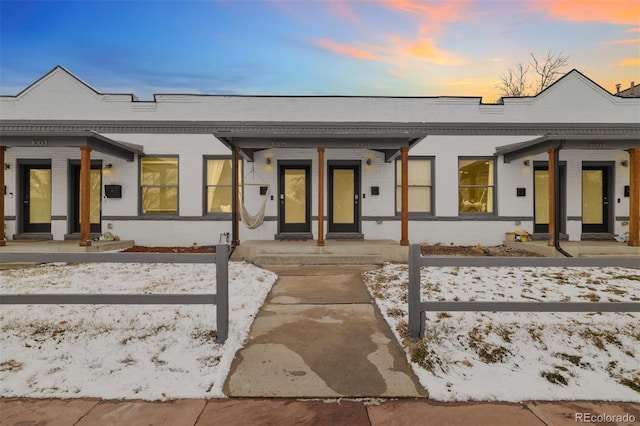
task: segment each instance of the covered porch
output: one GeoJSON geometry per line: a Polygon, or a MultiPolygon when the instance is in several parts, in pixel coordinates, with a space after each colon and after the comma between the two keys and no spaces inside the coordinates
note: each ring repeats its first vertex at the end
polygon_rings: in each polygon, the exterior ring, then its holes
{"type": "MultiPolygon", "coordinates": [[[[615,150],[628,152],[628,160],[622,160],[621,165],[629,169],[629,185],[625,192],[629,198],[628,220],[629,226],[629,232],[628,245],[632,247],[640,247],[640,134],[631,130],[627,135],[556,135],[550,134],[525,142],[497,147],[495,152],[496,156],[503,156],[504,162],[509,163],[516,160],[523,160],[528,163],[528,158],[546,152],[548,156],[548,238],[547,245],[563,252],[560,246],[560,226],[566,218],[562,216],[562,205],[567,201],[562,199],[560,164],[559,154],[561,150],[608,151],[615,150]]],[[[623,217],[626,211],[615,211],[613,183],[613,178],[609,177],[605,182],[599,182],[599,195],[594,195],[593,200],[603,214],[595,214],[603,222],[604,228],[609,229],[606,222],[614,222],[614,216],[623,217]]],[[[581,219],[584,225],[587,213],[584,209],[584,204],[581,219]]],[[[595,168],[582,165],[583,172],[595,168]]],[[[583,193],[585,189],[585,182],[583,181],[583,193]]],[[[598,174],[598,169],[593,171],[598,174]]]]}
{"type": "MultiPolygon", "coordinates": [[[[213,134],[232,150],[232,231],[231,239],[233,247],[241,247],[243,228],[239,227],[243,184],[239,165],[242,158],[250,164],[259,159],[269,165],[270,174],[277,187],[271,194],[271,201],[276,201],[277,213],[269,219],[278,222],[274,240],[293,241],[306,240],[304,247],[312,245],[318,247],[335,246],[328,241],[361,240],[367,238],[363,230],[363,201],[366,196],[363,179],[365,169],[371,176],[372,160],[356,153],[375,152],[381,165],[387,163],[391,169],[399,157],[399,234],[399,246],[409,246],[409,191],[408,154],[411,147],[426,137],[426,132],[417,132],[396,127],[367,125],[349,126],[340,123],[305,125],[287,123],[264,125],[256,128],[245,126],[213,134]],[[346,152],[337,158],[335,152],[346,152]]],[[[396,203],[388,192],[383,195],[390,202],[396,203]]],[[[320,254],[331,254],[320,249],[320,254]]],[[[370,191],[378,190],[375,186],[370,191]]]]}
{"type": "MultiPolygon", "coordinates": [[[[78,203],[78,211],[64,217],[77,217],[79,224],[79,246],[86,247],[91,246],[91,213],[90,206],[92,198],[91,181],[91,171],[92,167],[91,152],[96,151],[130,162],[134,162],[135,156],[143,153],[142,146],[116,141],[90,130],[78,131],[37,131],[31,130],[27,131],[3,131],[0,135],[0,164],[2,168],[0,175],[0,188],[6,188],[5,176],[14,167],[17,178],[15,191],[17,232],[27,239],[31,235],[38,240],[51,233],[51,220],[54,215],[51,211],[52,184],[51,163],[42,157],[52,158],[50,154],[43,156],[42,152],[50,153],[59,148],[79,148],[80,158],[78,169],[79,186],[77,195],[78,203]],[[32,208],[30,195],[31,178],[29,174],[35,174],[32,169],[37,169],[38,185],[45,185],[49,194],[44,201],[49,203],[48,209],[38,205],[32,208]],[[6,161],[6,151],[13,148],[26,148],[34,150],[34,161],[27,155],[22,159],[17,158],[13,165],[6,161]],[[38,216],[37,232],[30,232],[25,225],[31,213],[38,216]]],[[[0,201],[0,246],[6,246],[7,242],[4,237],[6,214],[5,197],[1,196],[0,201]]],[[[71,172],[67,170],[67,180],[71,178],[71,172]]],[[[99,193],[97,199],[101,198],[99,193]]]]}

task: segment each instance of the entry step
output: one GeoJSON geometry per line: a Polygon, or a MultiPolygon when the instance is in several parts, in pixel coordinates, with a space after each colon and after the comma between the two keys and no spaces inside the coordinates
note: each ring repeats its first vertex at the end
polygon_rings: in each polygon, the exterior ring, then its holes
{"type": "Polygon", "coordinates": [[[364,254],[302,254],[298,255],[289,253],[290,254],[262,254],[255,256],[254,263],[259,266],[266,265],[320,265],[335,264],[339,265],[360,264],[380,264],[384,263],[382,255],[364,254]]]}

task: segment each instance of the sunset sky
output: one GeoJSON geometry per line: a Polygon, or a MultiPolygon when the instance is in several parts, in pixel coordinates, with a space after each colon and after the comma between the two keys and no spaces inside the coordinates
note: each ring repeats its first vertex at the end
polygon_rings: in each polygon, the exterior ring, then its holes
{"type": "Polygon", "coordinates": [[[542,59],[550,50],[570,56],[564,73],[576,68],[612,93],[617,82],[627,89],[631,81],[640,82],[640,1],[636,0],[229,0],[157,0],[135,1],[104,0],[62,1],[0,0],[0,95],[14,95],[59,64],[102,93],[133,93],[143,100],[151,100],[154,93],[179,93],[289,95],[477,96],[482,96],[486,103],[498,99],[497,78],[519,62],[528,62],[531,53],[542,59]]]}

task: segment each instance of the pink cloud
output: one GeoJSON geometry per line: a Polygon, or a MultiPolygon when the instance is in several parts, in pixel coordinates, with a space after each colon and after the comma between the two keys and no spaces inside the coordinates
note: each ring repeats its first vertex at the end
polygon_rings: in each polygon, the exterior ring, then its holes
{"type": "Polygon", "coordinates": [[[360,23],[360,18],[355,12],[352,7],[350,7],[349,3],[343,0],[329,0],[329,8],[332,14],[345,21],[356,23],[360,23]]]}
{"type": "Polygon", "coordinates": [[[473,0],[447,0],[436,2],[431,2],[407,0],[379,0],[383,5],[392,10],[416,15],[420,21],[419,30],[421,34],[431,33],[442,27],[447,23],[464,21],[470,14],[470,9],[473,4],[473,0]]]}
{"type": "Polygon", "coordinates": [[[379,60],[380,58],[372,53],[346,44],[340,44],[328,39],[314,39],[314,44],[324,49],[329,51],[340,55],[352,57],[357,59],[374,60],[379,60]]]}
{"type": "Polygon", "coordinates": [[[610,45],[629,44],[633,44],[640,43],[640,39],[626,39],[622,40],[618,40],[601,43],[604,45],[610,45]]]}

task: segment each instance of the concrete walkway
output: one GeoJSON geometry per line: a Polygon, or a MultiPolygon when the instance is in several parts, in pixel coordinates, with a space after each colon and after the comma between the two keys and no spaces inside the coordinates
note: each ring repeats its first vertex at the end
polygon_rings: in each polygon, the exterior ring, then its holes
{"type": "Polygon", "coordinates": [[[376,266],[316,266],[288,266],[266,267],[280,276],[267,300],[254,321],[246,345],[237,353],[224,389],[226,395],[233,397],[293,397],[316,398],[361,397],[425,397],[426,393],[420,385],[406,361],[406,357],[362,282],[361,273],[376,266]]]}

